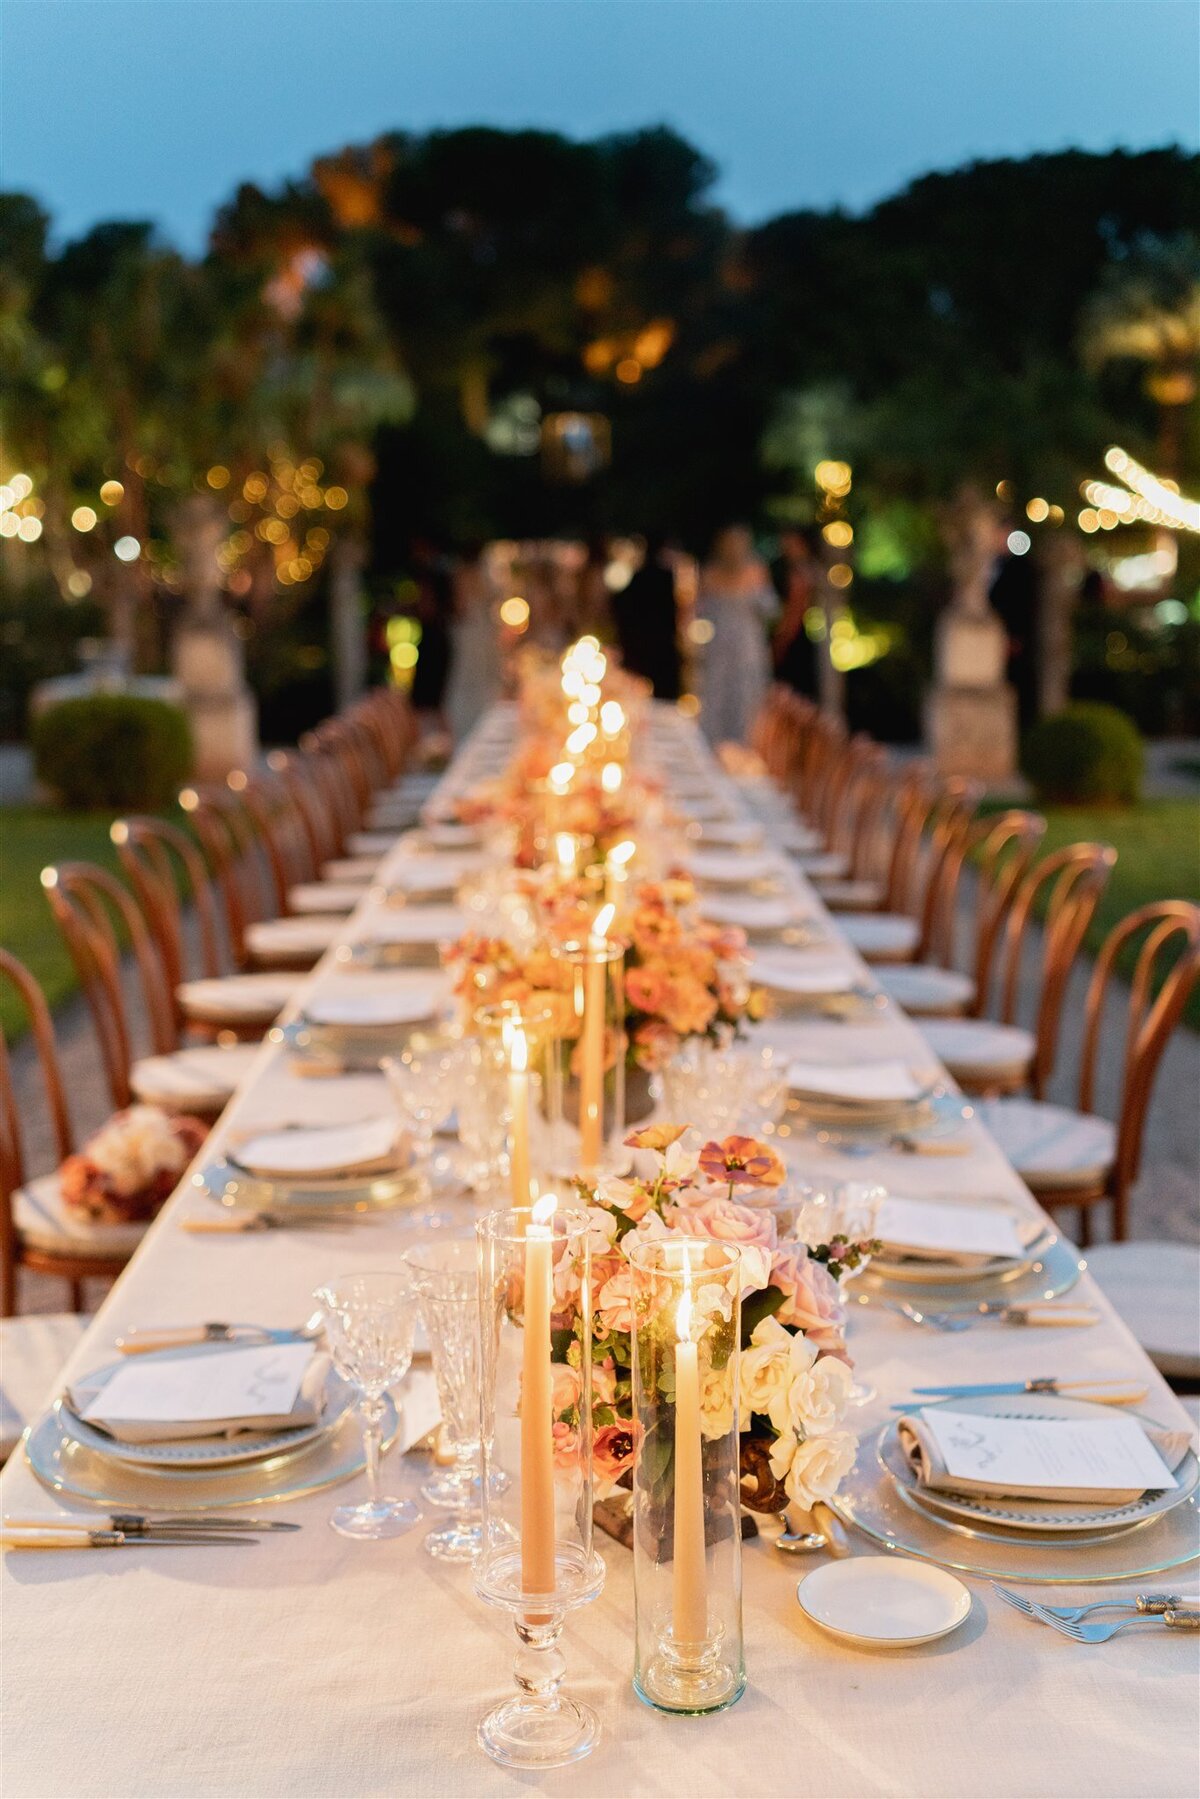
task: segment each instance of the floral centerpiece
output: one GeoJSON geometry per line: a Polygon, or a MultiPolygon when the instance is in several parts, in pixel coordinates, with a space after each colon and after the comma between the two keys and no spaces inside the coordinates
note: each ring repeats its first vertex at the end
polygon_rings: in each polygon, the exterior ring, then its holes
{"type": "Polygon", "coordinates": [[[111,1118],[81,1149],[64,1160],[59,1174],[62,1200],[69,1209],[101,1224],[120,1224],[152,1219],[174,1189],[187,1165],[204,1142],[209,1128],[202,1120],[186,1115],[169,1115],[153,1105],[135,1105],[111,1118]]]}
{"type": "MultiPolygon", "coordinates": [[[[631,1334],[635,1327],[629,1251],[642,1240],[675,1236],[735,1245],[741,1252],[742,1311],[739,1403],[743,1502],[753,1510],[778,1511],[790,1501],[805,1509],[832,1496],[855,1459],[856,1439],[843,1422],[852,1382],[843,1333],[844,1316],[831,1270],[799,1241],[778,1238],[774,1213],[762,1198],[784,1182],[784,1165],[771,1147],[742,1136],[706,1142],[697,1153],[685,1147],[686,1126],[657,1125],[633,1134],[627,1144],[653,1165],[644,1173],[575,1185],[592,1224],[591,1313],[595,1476],[601,1497],[627,1484],[639,1453],[669,1454],[669,1445],[640,1444],[632,1413],[631,1334]]],[[[580,1293],[565,1268],[554,1292],[554,1436],[558,1458],[571,1457],[578,1449],[580,1336],[585,1327],[580,1293]]],[[[695,1304],[705,1323],[700,1333],[702,1431],[713,1438],[727,1433],[735,1397],[727,1364],[729,1319],[708,1303],[720,1289],[705,1286],[702,1266],[696,1277],[695,1304]]]]}

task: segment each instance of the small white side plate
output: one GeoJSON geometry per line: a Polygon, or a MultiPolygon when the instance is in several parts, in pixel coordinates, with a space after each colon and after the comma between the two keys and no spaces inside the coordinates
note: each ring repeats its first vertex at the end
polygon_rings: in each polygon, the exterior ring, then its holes
{"type": "Polygon", "coordinates": [[[816,1625],[847,1641],[883,1647],[910,1647],[933,1641],[957,1629],[968,1617],[972,1602],[970,1592],[952,1574],[928,1563],[886,1555],[837,1560],[817,1568],[798,1584],[797,1597],[802,1610],[816,1625]]]}

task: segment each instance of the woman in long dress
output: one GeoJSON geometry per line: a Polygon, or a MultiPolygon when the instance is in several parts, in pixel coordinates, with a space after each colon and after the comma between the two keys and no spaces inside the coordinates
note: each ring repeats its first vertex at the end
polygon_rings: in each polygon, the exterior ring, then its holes
{"type": "Polygon", "coordinates": [[[745,742],[772,679],[768,629],[779,605],[765,565],[755,551],[751,532],[742,526],[729,526],[717,534],[710,558],[702,568],[695,617],[711,625],[711,635],[702,647],[699,682],[702,729],[710,742],[745,742]]]}
{"type": "Polygon", "coordinates": [[[498,593],[484,553],[476,553],[465,558],[455,570],[453,589],[452,650],[446,705],[448,724],[456,744],[460,743],[488,707],[499,697],[501,686],[501,662],[498,632],[498,593]]]}

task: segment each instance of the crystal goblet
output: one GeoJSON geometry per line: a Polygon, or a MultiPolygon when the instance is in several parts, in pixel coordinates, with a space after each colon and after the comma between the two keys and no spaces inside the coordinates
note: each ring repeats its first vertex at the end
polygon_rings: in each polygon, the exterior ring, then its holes
{"type": "Polygon", "coordinates": [[[404,1534],[421,1518],[421,1509],[413,1502],[381,1494],[379,1472],[385,1394],[404,1380],[412,1361],[416,1298],[408,1271],[372,1271],[339,1277],[314,1293],[324,1319],[327,1341],[335,1369],[358,1390],[369,1496],[362,1504],[339,1506],[330,1516],[332,1528],[354,1538],[377,1539],[404,1534]]]}
{"type": "Polygon", "coordinates": [[[424,1541],[425,1551],[439,1560],[472,1561],[481,1544],[480,1479],[478,1251],[474,1234],[468,1238],[455,1237],[418,1244],[406,1254],[429,1344],[445,1434],[455,1458],[452,1467],[436,1471],[420,1490],[428,1502],[451,1511],[450,1520],[431,1531],[424,1541]]]}

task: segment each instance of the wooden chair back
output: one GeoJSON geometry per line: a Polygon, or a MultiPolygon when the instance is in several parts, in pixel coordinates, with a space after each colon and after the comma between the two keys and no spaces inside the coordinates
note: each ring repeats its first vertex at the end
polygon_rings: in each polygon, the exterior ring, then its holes
{"type": "Polygon", "coordinates": [[[978,886],[969,957],[965,961],[975,980],[975,996],[969,1011],[978,1016],[988,990],[993,954],[1014,892],[1027,871],[1046,831],[1046,820],[1037,814],[1014,809],[998,815],[960,820],[960,828],[947,833],[942,856],[931,881],[927,958],[948,969],[958,966],[958,904],[965,871],[972,858],[977,860],[978,886]]]}
{"type": "Polygon", "coordinates": [[[1092,1112],[1108,992],[1124,950],[1141,936],[1132,972],[1121,1062],[1116,1153],[1109,1186],[1114,1203],[1113,1235],[1120,1241],[1128,1232],[1128,1197],[1139,1170],[1146,1117],[1157,1071],[1167,1045],[1200,978],[1200,905],[1178,900],[1148,904],[1133,911],[1109,933],[1096,960],[1087,995],[1080,1072],[1079,1104],[1081,1112],[1092,1112]]]}
{"type": "Polygon", "coordinates": [[[144,815],[115,820],[110,833],[123,869],[157,941],[172,990],[188,977],[184,905],[187,900],[194,910],[201,970],[205,977],[216,978],[227,972],[230,959],[223,939],[220,895],[201,848],[184,830],[167,821],[144,815]]]}

